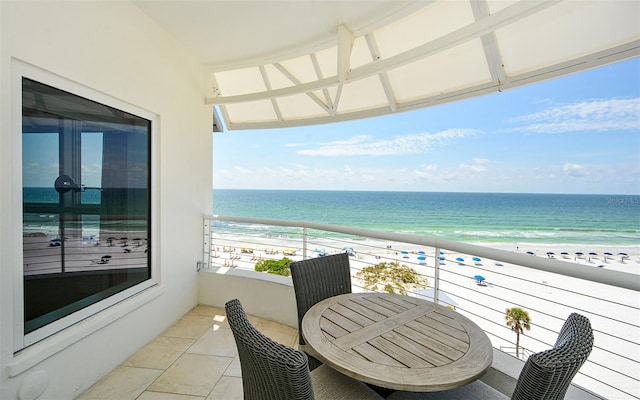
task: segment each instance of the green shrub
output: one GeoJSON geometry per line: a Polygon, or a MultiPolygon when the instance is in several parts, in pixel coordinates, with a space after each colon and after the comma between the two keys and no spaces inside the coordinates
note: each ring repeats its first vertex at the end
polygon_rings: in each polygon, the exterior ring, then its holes
{"type": "Polygon", "coordinates": [[[290,265],[293,261],[285,256],[283,259],[279,260],[263,259],[259,261],[255,264],[255,271],[262,272],[267,272],[273,274],[284,276],[290,276],[290,265]]]}

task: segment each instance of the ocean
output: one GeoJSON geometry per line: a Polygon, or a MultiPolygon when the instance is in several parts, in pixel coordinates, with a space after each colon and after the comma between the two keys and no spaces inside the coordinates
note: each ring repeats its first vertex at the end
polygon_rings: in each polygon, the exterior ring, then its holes
{"type": "Polygon", "coordinates": [[[414,235],[427,236],[477,244],[532,244],[634,246],[640,245],[640,196],[634,195],[515,194],[505,193],[388,192],[358,191],[257,190],[213,189],[213,213],[217,215],[293,220],[339,225],[414,235]]]}

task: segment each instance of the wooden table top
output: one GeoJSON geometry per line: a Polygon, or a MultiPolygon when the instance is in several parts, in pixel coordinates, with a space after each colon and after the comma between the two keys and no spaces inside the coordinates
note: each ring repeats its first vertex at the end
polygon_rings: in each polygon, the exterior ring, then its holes
{"type": "Polygon", "coordinates": [[[328,298],[314,305],[303,317],[302,333],[307,344],[304,349],[326,364],[347,375],[368,383],[391,389],[413,391],[435,391],[452,389],[473,382],[482,376],[492,364],[493,352],[491,343],[485,332],[468,318],[447,308],[419,298],[385,293],[351,293],[328,298]]]}

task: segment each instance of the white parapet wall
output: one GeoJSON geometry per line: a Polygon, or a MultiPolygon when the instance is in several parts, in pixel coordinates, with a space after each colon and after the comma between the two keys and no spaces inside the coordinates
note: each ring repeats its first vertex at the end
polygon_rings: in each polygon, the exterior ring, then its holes
{"type": "Polygon", "coordinates": [[[198,298],[199,304],[221,307],[228,301],[235,298],[239,299],[247,313],[298,329],[295,295],[291,278],[266,273],[223,267],[200,271],[198,279],[198,298]]]}

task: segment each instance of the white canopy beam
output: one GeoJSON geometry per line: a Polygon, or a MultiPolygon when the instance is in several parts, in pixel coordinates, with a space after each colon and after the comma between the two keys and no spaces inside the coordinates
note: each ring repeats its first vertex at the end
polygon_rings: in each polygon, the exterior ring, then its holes
{"type": "MultiPolygon", "coordinates": [[[[516,3],[481,20],[424,44],[389,58],[376,61],[351,70],[349,76],[350,81],[362,79],[388,71],[440,52],[491,32],[496,29],[528,16],[553,5],[557,4],[560,0],[548,0],[539,2],[523,1],[516,3]]],[[[322,79],[289,87],[267,91],[231,96],[220,96],[206,99],[205,104],[226,104],[269,99],[276,97],[281,97],[310,92],[338,85],[341,81],[337,75],[332,77],[322,79]]]]}
{"type": "MultiPolygon", "coordinates": [[[[274,66],[278,70],[293,83],[298,86],[302,85],[302,82],[298,79],[292,74],[283,66],[279,63],[275,63],[274,66]]],[[[306,94],[316,103],[324,110],[329,114],[329,106],[322,101],[318,96],[313,93],[307,91],[306,94]]]]}
{"type": "Polygon", "coordinates": [[[351,68],[350,67],[350,63],[351,55],[354,39],[352,32],[344,25],[339,25],[337,32],[337,73],[338,81],[342,83],[348,80],[351,68]]]}
{"type": "MultiPolygon", "coordinates": [[[[481,35],[481,40],[493,82],[499,85],[506,81],[506,74],[504,69],[503,62],[499,49],[494,31],[493,31],[482,36],[481,35]]],[[[475,0],[470,2],[474,14],[474,18],[478,21],[489,16],[490,12],[488,4],[486,0],[475,0]]]]}
{"type": "MultiPolygon", "coordinates": [[[[395,112],[397,108],[397,104],[390,81],[386,72],[382,72],[378,75],[380,80],[391,111],[395,112]]],[[[380,59],[380,53],[374,38],[371,34],[366,34],[365,39],[371,55],[374,62],[380,59]]]]}

